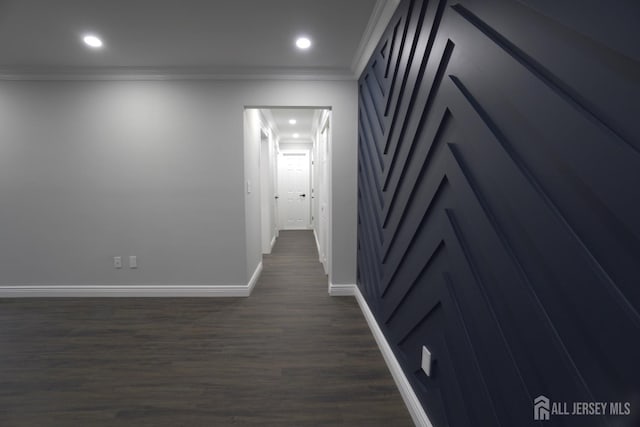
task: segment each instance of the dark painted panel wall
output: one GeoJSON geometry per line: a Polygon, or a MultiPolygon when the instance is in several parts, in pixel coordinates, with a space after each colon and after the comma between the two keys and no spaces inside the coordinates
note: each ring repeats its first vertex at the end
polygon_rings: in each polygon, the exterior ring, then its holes
{"type": "MultiPolygon", "coordinates": [[[[631,401],[633,414],[640,415],[640,33],[640,3],[635,1],[489,0],[477,1],[403,1],[359,82],[358,284],[430,418],[438,426],[534,426],[532,399],[542,394],[554,401],[631,401]],[[436,357],[432,377],[420,371],[421,346],[426,345],[436,357]]],[[[553,417],[543,425],[583,426],[636,425],[633,417],[553,417]]]]}

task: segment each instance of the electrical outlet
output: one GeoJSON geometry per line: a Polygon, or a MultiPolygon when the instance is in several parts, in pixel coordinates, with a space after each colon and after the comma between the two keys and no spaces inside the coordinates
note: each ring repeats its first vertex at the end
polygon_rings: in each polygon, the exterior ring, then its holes
{"type": "Polygon", "coordinates": [[[129,259],[129,267],[133,269],[137,268],[138,267],[137,260],[137,256],[130,256],[129,259]]]}
{"type": "Polygon", "coordinates": [[[113,264],[114,268],[118,269],[122,268],[122,260],[121,256],[117,256],[113,257],[113,264]]]}
{"type": "Polygon", "coordinates": [[[425,347],[427,346],[423,346],[422,349],[422,356],[421,367],[423,371],[427,376],[431,376],[431,371],[432,359],[430,351],[425,347]]]}

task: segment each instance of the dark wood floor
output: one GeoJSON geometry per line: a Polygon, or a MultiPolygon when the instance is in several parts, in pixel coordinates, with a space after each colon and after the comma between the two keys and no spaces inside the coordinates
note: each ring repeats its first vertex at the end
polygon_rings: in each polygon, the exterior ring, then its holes
{"type": "Polygon", "coordinates": [[[282,232],[272,255],[265,257],[263,274],[250,298],[116,298],[94,299],[0,299],[0,426],[219,426],[242,425],[279,426],[409,426],[413,424],[358,307],[353,298],[332,298],[327,295],[327,281],[318,262],[312,233],[303,231],[282,232]]]}

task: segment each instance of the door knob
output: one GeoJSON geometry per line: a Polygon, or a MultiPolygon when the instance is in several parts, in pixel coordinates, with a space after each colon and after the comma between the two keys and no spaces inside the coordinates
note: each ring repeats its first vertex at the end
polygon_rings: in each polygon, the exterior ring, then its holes
{"type": "Polygon", "coordinates": [[[302,196],[300,197],[306,197],[306,194],[304,193],[300,195],[302,196]]]}

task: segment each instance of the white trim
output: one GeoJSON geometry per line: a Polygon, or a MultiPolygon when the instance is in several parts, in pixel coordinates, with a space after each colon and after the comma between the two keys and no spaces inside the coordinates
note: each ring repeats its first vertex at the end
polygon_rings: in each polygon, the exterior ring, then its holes
{"type": "Polygon", "coordinates": [[[313,229],[313,233],[315,241],[318,254],[318,258],[319,262],[323,262],[320,252],[321,252],[321,250],[315,226],[313,229]]]}
{"type": "Polygon", "coordinates": [[[37,297],[165,297],[249,297],[251,290],[247,285],[138,285],[32,285],[0,286],[0,298],[37,297]]]}
{"type": "MultiPolygon", "coordinates": [[[[321,253],[321,249],[316,231],[316,228],[313,228],[313,232],[316,244],[318,255],[318,259],[321,264],[322,264],[325,275],[328,275],[327,260],[328,259],[323,258],[321,253]]],[[[329,290],[331,286],[332,285],[330,285],[329,290]]]]}
{"type": "Polygon", "coordinates": [[[355,286],[354,293],[357,301],[387,365],[398,388],[410,414],[416,426],[425,427],[433,427],[433,426],[418,399],[394,354],[358,287],[355,286]]]}
{"type": "Polygon", "coordinates": [[[328,274],[330,281],[333,277],[333,234],[334,230],[333,225],[333,147],[333,111],[329,110],[327,113],[328,127],[326,145],[326,166],[325,175],[327,178],[327,201],[327,237],[326,246],[324,249],[324,254],[326,262],[324,265],[326,273],[328,274]]]}
{"type": "Polygon", "coordinates": [[[242,68],[235,69],[227,68],[161,68],[145,67],[141,68],[123,67],[106,67],[97,69],[83,68],[0,68],[0,80],[51,81],[100,81],[177,80],[339,80],[354,80],[355,78],[350,69],[342,68],[242,68]]]}
{"type": "Polygon", "coordinates": [[[263,268],[263,264],[261,260],[255,270],[247,285],[248,291],[248,295],[249,297],[258,281],[261,274],[263,268]]]}
{"type": "Polygon", "coordinates": [[[334,284],[329,281],[329,296],[352,296],[356,295],[356,291],[357,287],[355,284],[334,284]]]}
{"type": "Polygon", "coordinates": [[[374,51],[396,10],[401,0],[378,0],[373,10],[369,21],[362,38],[356,54],[352,63],[351,69],[356,79],[358,79],[369,61],[374,51]]]}
{"type": "Polygon", "coordinates": [[[60,285],[56,284],[22,285],[0,285],[0,298],[41,297],[47,298],[52,297],[249,297],[259,278],[262,271],[262,262],[260,262],[248,284],[244,285],[182,285],[152,284],[102,285],[60,285]]]}
{"type": "Polygon", "coordinates": [[[270,243],[271,252],[272,250],[273,252],[273,249],[276,243],[277,235],[274,235],[270,243]]]}

